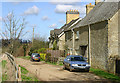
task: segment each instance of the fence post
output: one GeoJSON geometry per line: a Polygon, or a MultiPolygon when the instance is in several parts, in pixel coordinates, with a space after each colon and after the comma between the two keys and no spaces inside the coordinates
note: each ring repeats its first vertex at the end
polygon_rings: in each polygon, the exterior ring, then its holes
{"type": "Polygon", "coordinates": [[[19,76],[18,81],[22,81],[21,76],[21,67],[18,67],[18,78],[19,76]]]}

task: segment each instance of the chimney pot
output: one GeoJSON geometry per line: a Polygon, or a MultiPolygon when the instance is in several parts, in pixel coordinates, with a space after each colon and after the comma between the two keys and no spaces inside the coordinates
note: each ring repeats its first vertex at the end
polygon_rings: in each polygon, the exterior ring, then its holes
{"type": "Polygon", "coordinates": [[[96,5],[100,2],[102,1],[100,0],[95,0],[95,5],[96,5]]]}

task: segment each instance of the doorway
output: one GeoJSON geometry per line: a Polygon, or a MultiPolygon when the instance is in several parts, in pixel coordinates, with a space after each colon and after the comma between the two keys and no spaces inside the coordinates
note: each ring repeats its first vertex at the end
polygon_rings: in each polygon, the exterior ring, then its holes
{"type": "Polygon", "coordinates": [[[86,55],[87,46],[80,46],[80,56],[81,54],[84,58],[86,55]]]}
{"type": "Polygon", "coordinates": [[[119,76],[120,74],[120,60],[116,60],[116,72],[119,76]]]}

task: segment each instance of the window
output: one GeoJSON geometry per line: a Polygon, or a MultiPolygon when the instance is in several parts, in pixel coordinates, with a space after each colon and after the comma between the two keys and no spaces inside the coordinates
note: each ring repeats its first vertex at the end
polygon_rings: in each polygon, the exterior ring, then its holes
{"type": "Polygon", "coordinates": [[[76,34],[76,39],[79,39],[79,31],[77,31],[76,34]]]}
{"type": "Polygon", "coordinates": [[[65,37],[66,37],[65,39],[67,42],[68,38],[68,32],[66,32],[65,37]]]}

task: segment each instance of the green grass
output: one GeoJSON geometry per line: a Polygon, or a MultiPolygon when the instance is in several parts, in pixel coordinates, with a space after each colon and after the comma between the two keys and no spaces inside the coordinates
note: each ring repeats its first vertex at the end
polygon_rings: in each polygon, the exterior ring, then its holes
{"type": "MultiPolygon", "coordinates": [[[[56,63],[46,62],[47,64],[56,65],[58,64],[55,62],[56,63]]],[[[63,64],[61,63],[59,63],[59,66],[63,66],[63,64]]]]}
{"type": "Polygon", "coordinates": [[[17,58],[22,58],[28,60],[30,60],[31,56],[21,56],[17,58]]]}
{"type": "Polygon", "coordinates": [[[2,75],[2,81],[6,81],[8,78],[7,74],[5,73],[3,74],[2,75]]]}
{"type": "MultiPolygon", "coordinates": [[[[2,75],[2,81],[6,81],[8,78],[7,72],[3,72],[2,75]]],[[[6,60],[2,60],[2,68],[5,69],[7,62],[6,60]]]]}
{"type": "Polygon", "coordinates": [[[32,80],[37,81],[38,81],[35,77],[33,80],[33,77],[30,77],[25,75],[21,75],[22,79],[22,81],[34,81],[32,80]]]}
{"type": "Polygon", "coordinates": [[[31,74],[29,74],[29,71],[25,68],[19,65],[21,68],[21,75],[22,81],[39,81],[37,77],[36,77],[31,74]]]}
{"type": "Polygon", "coordinates": [[[27,74],[28,72],[28,70],[23,67],[19,65],[21,68],[21,73],[23,74],[27,74]]]}
{"type": "Polygon", "coordinates": [[[7,61],[6,60],[2,60],[2,68],[6,68],[5,67],[7,63],[7,61]]]}
{"type": "Polygon", "coordinates": [[[114,81],[120,82],[120,77],[110,73],[102,71],[103,70],[90,68],[90,71],[99,76],[101,76],[107,79],[114,81]]]}

